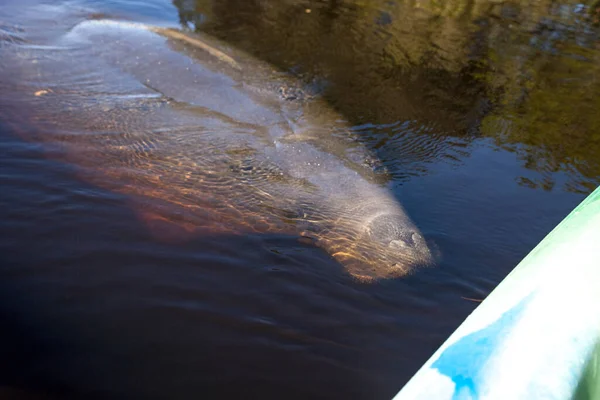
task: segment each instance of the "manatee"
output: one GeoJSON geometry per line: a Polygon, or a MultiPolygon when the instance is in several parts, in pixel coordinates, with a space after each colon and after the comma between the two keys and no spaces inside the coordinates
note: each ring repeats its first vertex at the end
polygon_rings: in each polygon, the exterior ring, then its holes
{"type": "Polygon", "coordinates": [[[2,30],[7,39],[0,48],[0,119],[26,140],[43,143],[49,155],[74,165],[82,179],[126,196],[134,209],[155,234],[180,240],[199,234],[237,234],[274,232],[296,235],[328,252],[354,277],[363,281],[400,277],[433,261],[432,253],[424,237],[369,161],[376,159],[352,134],[348,122],[316,94],[290,75],[204,34],[101,17],[97,18],[73,17],[60,33],[54,23],[51,34],[45,36],[39,23],[22,24],[19,31],[2,30]]]}

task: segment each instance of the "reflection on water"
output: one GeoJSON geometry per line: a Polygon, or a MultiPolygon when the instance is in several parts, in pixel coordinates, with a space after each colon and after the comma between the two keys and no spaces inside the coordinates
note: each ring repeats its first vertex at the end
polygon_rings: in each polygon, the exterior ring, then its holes
{"type": "MultiPolygon", "coordinates": [[[[325,0],[279,2],[259,0],[189,1],[174,0],[183,24],[216,35],[273,63],[307,78],[318,76],[327,80],[325,95],[335,107],[356,124],[392,124],[388,136],[398,136],[396,121],[407,121],[406,135],[416,134],[453,136],[468,140],[481,136],[491,137],[501,146],[517,153],[524,167],[537,172],[536,177],[519,177],[520,183],[533,187],[554,188],[556,177],[552,174],[559,171],[568,174],[563,186],[568,190],[589,193],[600,181],[600,81],[599,2],[556,2],[547,0],[526,2],[494,1],[398,1],[376,0],[363,1],[325,0]]],[[[446,143],[431,143],[429,147],[437,157],[436,147],[446,143]]],[[[414,146],[428,139],[415,139],[414,146]]],[[[394,158],[394,154],[384,154],[385,159],[394,158]]]]}

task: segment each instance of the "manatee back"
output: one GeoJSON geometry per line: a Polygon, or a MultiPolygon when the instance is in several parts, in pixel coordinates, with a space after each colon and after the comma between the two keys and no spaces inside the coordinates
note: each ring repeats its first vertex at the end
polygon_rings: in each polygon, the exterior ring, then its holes
{"type": "Polygon", "coordinates": [[[278,125],[284,120],[269,100],[261,102],[239,89],[240,83],[219,68],[231,68],[218,59],[211,66],[192,61],[169,47],[165,38],[140,26],[90,22],[81,23],[53,42],[42,45],[14,40],[4,42],[0,67],[0,117],[25,139],[45,143],[53,156],[74,164],[82,177],[100,186],[123,193],[134,199],[138,210],[147,217],[170,219],[190,227],[203,227],[212,232],[269,231],[295,231],[293,225],[282,220],[280,216],[293,215],[309,192],[303,182],[289,177],[273,163],[263,157],[261,149],[271,144],[269,130],[282,130],[278,125]],[[167,60],[163,69],[155,68],[167,60]],[[184,86],[188,92],[177,94],[184,86]]]}

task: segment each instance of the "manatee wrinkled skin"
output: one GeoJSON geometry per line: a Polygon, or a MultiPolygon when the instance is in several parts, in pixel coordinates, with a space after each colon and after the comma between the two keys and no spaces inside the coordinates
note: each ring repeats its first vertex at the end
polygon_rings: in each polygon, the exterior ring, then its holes
{"type": "Polygon", "coordinates": [[[186,232],[284,232],[302,235],[337,259],[352,276],[365,281],[403,276],[416,267],[431,264],[433,258],[424,237],[375,172],[364,163],[373,157],[352,137],[346,123],[317,96],[304,96],[301,85],[264,63],[231,49],[212,38],[170,29],[106,19],[78,21],[59,34],[31,43],[13,41],[0,48],[2,60],[0,68],[0,117],[13,123],[13,128],[29,140],[46,142],[61,158],[78,166],[82,177],[100,186],[126,194],[135,202],[135,208],[149,224],[158,220],[181,227],[186,232]]]}

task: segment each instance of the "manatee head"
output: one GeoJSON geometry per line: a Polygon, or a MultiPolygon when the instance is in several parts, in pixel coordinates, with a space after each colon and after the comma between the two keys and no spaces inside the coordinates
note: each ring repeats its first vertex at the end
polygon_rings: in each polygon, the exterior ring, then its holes
{"type": "Polygon", "coordinates": [[[363,221],[349,220],[322,234],[318,241],[319,245],[326,249],[334,258],[344,266],[351,275],[361,281],[369,282],[381,279],[397,278],[409,274],[417,268],[432,265],[436,259],[434,251],[419,230],[404,213],[382,213],[363,221]]]}

